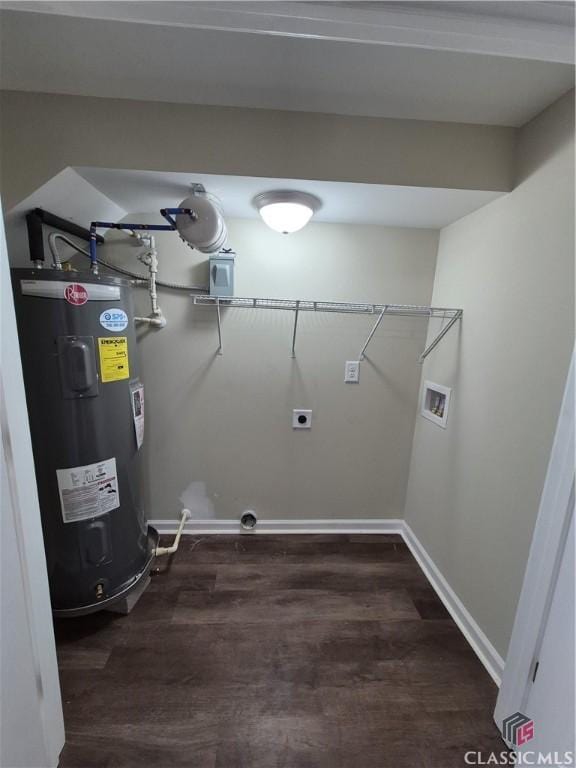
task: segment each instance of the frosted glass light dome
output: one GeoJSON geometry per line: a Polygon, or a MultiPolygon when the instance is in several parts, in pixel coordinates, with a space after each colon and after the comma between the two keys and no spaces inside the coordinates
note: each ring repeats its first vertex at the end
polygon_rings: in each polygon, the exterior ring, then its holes
{"type": "Polygon", "coordinates": [[[253,202],[265,223],[272,229],[283,234],[290,234],[303,228],[309,221],[313,215],[321,206],[321,200],[313,195],[306,193],[291,190],[262,193],[255,198],[253,202]]]}

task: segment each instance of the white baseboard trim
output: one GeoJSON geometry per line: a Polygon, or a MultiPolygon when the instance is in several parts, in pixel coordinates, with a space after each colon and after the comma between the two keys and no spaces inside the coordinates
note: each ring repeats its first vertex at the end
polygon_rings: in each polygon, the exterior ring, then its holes
{"type": "Polygon", "coordinates": [[[496,684],[500,687],[505,662],[468,611],[424,548],[408,524],[403,520],[403,536],[407,545],[434,589],[457,625],[496,684]]]}
{"type": "MultiPolygon", "coordinates": [[[[504,661],[465,607],[420,542],[410,527],[403,519],[359,519],[355,520],[339,519],[315,520],[259,520],[255,531],[246,531],[241,528],[238,520],[192,520],[186,522],[183,533],[188,535],[233,534],[253,535],[266,534],[400,534],[440,599],[474,651],[496,684],[500,687],[504,666],[504,661]]],[[[162,535],[176,534],[180,520],[173,520],[150,520],[149,523],[162,535]]]]}
{"type": "MultiPolygon", "coordinates": [[[[183,533],[192,535],[225,534],[241,534],[245,535],[268,534],[396,534],[402,535],[403,527],[403,521],[399,519],[363,519],[356,520],[338,519],[316,520],[259,520],[256,528],[252,531],[246,531],[241,528],[238,520],[192,520],[186,522],[183,533]]],[[[175,534],[179,524],[179,520],[150,520],[149,524],[155,528],[160,534],[165,535],[175,534]]]]}

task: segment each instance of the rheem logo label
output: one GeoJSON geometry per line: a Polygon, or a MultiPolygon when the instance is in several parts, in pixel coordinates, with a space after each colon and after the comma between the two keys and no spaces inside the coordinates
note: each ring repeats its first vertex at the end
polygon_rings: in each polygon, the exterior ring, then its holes
{"type": "Polygon", "coordinates": [[[64,296],[67,302],[75,306],[81,306],[88,302],[88,293],[85,287],[80,284],[71,283],[67,285],[64,292],[64,296]]]}

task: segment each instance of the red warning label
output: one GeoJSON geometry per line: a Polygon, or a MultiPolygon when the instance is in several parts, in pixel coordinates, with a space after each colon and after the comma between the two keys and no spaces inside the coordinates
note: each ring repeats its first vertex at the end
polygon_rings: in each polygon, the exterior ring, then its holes
{"type": "Polygon", "coordinates": [[[84,304],[88,301],[88,293],[86,289],[82,284],[71,283],[66,286],[64,292],[64,296],[67,302],[78,307],[84,304]]]}

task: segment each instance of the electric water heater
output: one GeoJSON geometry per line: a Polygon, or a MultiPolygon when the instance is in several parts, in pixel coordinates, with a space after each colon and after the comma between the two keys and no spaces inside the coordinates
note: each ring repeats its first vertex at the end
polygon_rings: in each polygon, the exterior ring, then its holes
{"type": "Polygon", "coordinates": [[[13,269],[12,274],[22,360],[53,611],[60,616],[75,616],[113,606],[139,587],[147,578],[157,540],[157,533],[147,525],[141,498],[141,448],[144,431],[144,392],[139,369],[130,284],[126,280],[82,272],[32,269],[13,269]]]}

